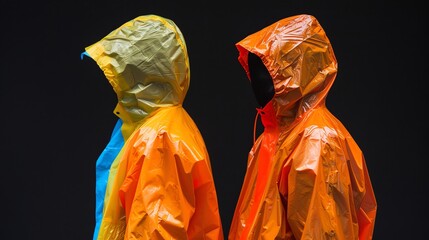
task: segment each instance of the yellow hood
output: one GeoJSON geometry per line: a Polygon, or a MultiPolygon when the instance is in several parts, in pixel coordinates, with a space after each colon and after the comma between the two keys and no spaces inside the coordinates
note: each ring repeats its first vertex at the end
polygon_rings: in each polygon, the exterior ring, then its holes
{"type": "Polygon", "coordinates": [[[141,120],[158,108],[182,104],[189,87],[190,79],[189,60],[183,35],[173,21],[154,15],[144,15],[136,18],[124,24],[94,44],[85,49],[89,56],[97,62],[112,86],[118,98],[118,103],[114,113],[126,123],[135,123],[141,120]]]}

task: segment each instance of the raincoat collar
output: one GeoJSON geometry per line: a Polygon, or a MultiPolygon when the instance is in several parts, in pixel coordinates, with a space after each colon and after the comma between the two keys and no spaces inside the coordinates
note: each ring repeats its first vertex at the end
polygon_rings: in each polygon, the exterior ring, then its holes
{"type": "Polygon", "coordinates": [[[267,105],[262,108],[257,108],[257,111],[258,113],[261,117],[261,121],[263,125],[266,129],[273,128],[274,128],[277,126],[277,122],[275,113],[272,102],[271,100],[267,105]]]}
{"type": "Polygon", "coordinates": [[[276,130],[278,126],[278,122],[276,118],[275,112],[273,106],[272,101],[269,101],[264,107],[260,108],[256,108],[256,114],[254,124],[254,143],[256,140],[256,132],[258,117],[262,118],[261,119],[262,124],[264,127],[264,132],[270,132],[276,130]]]}

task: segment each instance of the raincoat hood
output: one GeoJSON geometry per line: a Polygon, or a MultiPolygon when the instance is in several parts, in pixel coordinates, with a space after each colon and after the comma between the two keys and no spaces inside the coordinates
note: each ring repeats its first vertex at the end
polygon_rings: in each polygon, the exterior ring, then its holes
{"type": "Polygon", "coordinates": [[[89,56],[96,61],[117,94],[118,102],[114,113],[126,123],[135,123],[141,120],[158,108],[182,104],[189,87],[190,79],[189,61],[184,38],[180,30],[173,21],[154,15],[144,15],[136,18],[124,24],[94,44],[85,48],[89,56]]]}
{"type": "Polygon", "coordinates": [[[303,14],[286,18],[266,27],[259,31],[248,36],[236,44],[239,54],[238,59],[250,80],[248,61],[248,53],[250,52],[260,57],[271,76],[273,82],[275,93],[271,103],[276,116],[280,125],[288,125],[296,119],[301,117],[303,113],[319,105],[324,105],[327,94],[334,81],[337,71],[337,62],[331,45],[329,40],[321,26],[315,17],[303,14]]]}

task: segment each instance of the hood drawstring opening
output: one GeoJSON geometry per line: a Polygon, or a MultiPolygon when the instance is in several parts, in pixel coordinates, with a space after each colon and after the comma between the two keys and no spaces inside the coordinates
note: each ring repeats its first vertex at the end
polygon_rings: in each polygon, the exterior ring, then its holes
{"type": "Polygon", "coordinates": [[[264,110],[258,108],[255,110],[257,110],[254,121],[253,137],[253,143],[257,142],[256,141],[256,135],[257,125],[258,117],[262,114],[260,113],[264,110]]]}

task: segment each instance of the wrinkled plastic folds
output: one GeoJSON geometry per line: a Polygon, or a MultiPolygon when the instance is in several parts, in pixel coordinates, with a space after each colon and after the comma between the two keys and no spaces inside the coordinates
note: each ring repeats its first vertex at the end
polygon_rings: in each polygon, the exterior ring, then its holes
{"type": "Polygon", "coordinates": [[[209,156],[203,139],[196,125],[182,105],[190,83],[189,60],[183,35],[173,21],[156,15],[145,15],[136,18],[124,24],[96,43],[85,49],[89,56],[95,60],[112,86],[118,98],[118,104],[113,112],[123,121],[121,129],[125,142],[110,167],[105,193],[103,213],[97,239],[223,239],[223,234],[215,187],[209,156]]]}
{"type": "Polygon", "coordinates": [[[228,236],[229,240],[244,239],[339,239],[343,240],[360,239],[372,239],[377,207],[376,201],[363,153],[343,124],[327,109],[325,102],[328,92],[337,76],[337,62],[330,42],[320,24],[313,16],[303,14],[282,19],[243,39],[236,44],[239,54],[238,59],[250,79],[247,57],[250,51],[260,57],[272,77],[275,91],[273,99],[265,106],[258,110],[265,130],[256,140],[248,156],[247,170],[228,236]]]}

